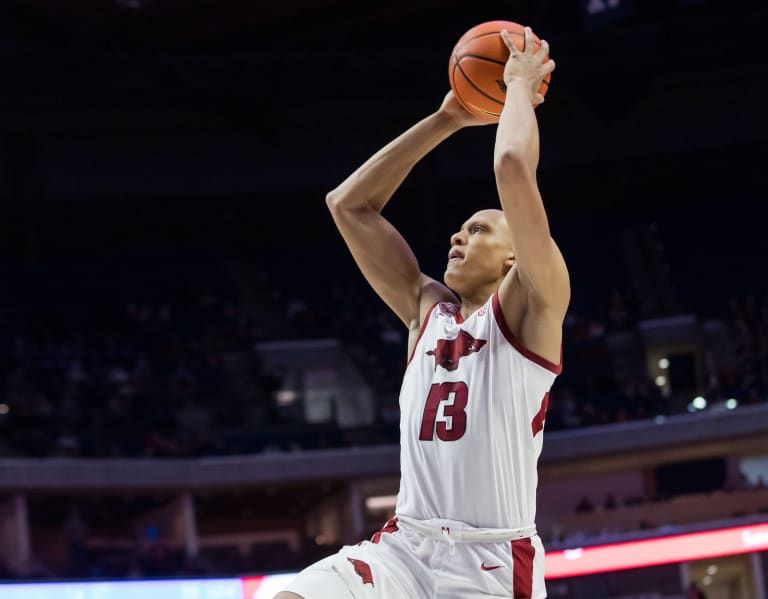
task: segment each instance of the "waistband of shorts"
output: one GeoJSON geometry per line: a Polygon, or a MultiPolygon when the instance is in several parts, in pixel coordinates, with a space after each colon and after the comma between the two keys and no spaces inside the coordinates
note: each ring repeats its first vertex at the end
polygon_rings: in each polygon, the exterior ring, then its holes
{"type": "Polygon", "coordinates": [[[399,524],[416,531],[426,536],[452,543],[471,542],[498,542],[518,540],[535,536],[537,532],[535,525],[513,529],[485,528],[477,528],[460,521],[445,519],[418,520],[401,514],[397,514],[397,520],[399,524]]]}

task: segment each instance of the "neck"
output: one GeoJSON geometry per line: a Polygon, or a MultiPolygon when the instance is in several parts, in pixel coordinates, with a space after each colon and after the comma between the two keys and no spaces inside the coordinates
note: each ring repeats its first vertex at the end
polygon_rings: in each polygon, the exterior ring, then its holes
{"type": "Polygon", "coordinates": [[[484,304],[493,293],[498,290],[500,281],[496,281],[491,284],[485,285],[475,290],[470,294],[461,296],[461,306],[460,311],[463,319],[467,318],[484,304]]]}

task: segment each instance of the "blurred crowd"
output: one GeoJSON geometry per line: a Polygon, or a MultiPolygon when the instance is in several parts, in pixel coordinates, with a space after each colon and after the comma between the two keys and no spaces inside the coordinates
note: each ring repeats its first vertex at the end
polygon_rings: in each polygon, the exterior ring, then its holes
{"type": "MultiPolygon", "coordinates": [[[[117,292],[96,306],[77,294],[52,310],[5,301],[0,312],[0,330],[4,347],[0,404],[0,456],[144,456],[175,457],[272,451],[398,442],[397,394],[406,362],[407,330],[360,279],[341,280],[317,294],[315,286],[302,291],[275,282],[280,273],[258,272],[255,292],[247,293],[233,284],[197,285],[190,281],[179,291],[176,283],[137,298],[117,292]],[[261,340],[336,337],[372,387],[387,401],[380,402],[375,424],[359,430],[341,429],[335,423],[308,424],[280,409],[278,398],[286,373],[263,367],[254,348],[261,340]]],[[[636,334],[639,317],[632,291],[613,289],[596,312],[588,314],[572,307],[564,324],[564,370],[552,389],[547,420],[547,431],[649,418],[674,412],[675,407],[651,378],[638,372],[621,375],[614,366],[610,346],[611,337],[636,334]]],[[[333,550],[326,546],[303,546],[296,552],[283,543],[242,547],[203,547],[193,560],[146,530],[136,547],[100,549],[88,543],[76,517],[70,517],[62,528],[62,538],[45,542],[47,548],[26,571],[30,578],[111,578],[224,575],[300,568],[333,550]]],[[[732,357],[709,368],[707,395],[713,398],[736,397],[740,403],[754,403],[768,398],[768,297],[749,296],[725,301],[720,319],[730,330],[732,357]]],[[[581,514],[670,499],[666,497],[626,497],[610,494],[599,503],[584,497],[573,508],[581,514]]],[[[660,523],[638,522],[638,528],[652,528],[660,523]]],[[[221,280],[208,274],[205,281],[221,280]]]]}
{"type": "MultiPolygon", "coordinates": [[[[237,401],[228,387],[223,359],[228,348],[241,346],[249,341],[251,334],[247,317],[236,302],[224,300],[211,293],[203,293],[190,304],[165,304],[131,303],[115,306],[108,319],[76,328],[60,327],[44,319],[15,324],[8,353],[9,363],[5,383],[1,446],[4,453],[16,452],[26,455],[92,456],[149,455],[174,453],[175,433],[181,424],[178,417],[183,408],[197,405],[202,407],[217,424],[235,423],[232,407],[237,401]]],[[[198,429],[199,435],[187,439],[190,453],[216,452],[216,440],[198,429]]]]}
{"type": "MultiPolygon", "coordinates": [[[[396,442],[398,437],[397,395],[406,361],[407,330],[360,278],[341,280],[317,294],[315,287],[296,291],[280,284],[279,273],[258,272],[256,291],[249,294],[232,284],[196,285],[196,281],[224,281],[227,277],[201,272],[198,279],[172,282],[138,298],[116,292],[95,306],[86,291],[51,309],[42,297],[36,305],[4,304],[0,317],[4,358],[0,396],[0,455],[41,456],[191,456],[396,442]],[[333,423],[306,425],[299,414],[287,419],[277,397],[285,373],[262,368],[253,346],[261,340],[336,337],[379,397],[375,424],[363,430],[342,430],[333,423]]],[[[637,305],[629,289],[606,292],[606,302],[591,315],[571,309],[564,324],[564,370],[551,392],[546,429],[554,430],[648,418],[676,410],[644,371],[619,375],[613,366],[607,341],[612,335],[635,330],[638,319],[637,305]]],[[[734,358],[709,370],[710,397],[735,397],[742,403],[762,402],[768,395],[768,297],[732,298],[722,317],[733,333],[734,358]]]]}
{"type": "Polygon", "coordinates": [[[744,403],[758,403],[765,400],[768,395],[768,293],[760,299],[755,295],[749,295],[744,298],[730,297],[726,319],[733,336],[734,348],[732,359],[726,367],[714,370],[710,375],[708,394],[713,397],[725,398],[732,397],[744,398],[744,403]]]}
{"type": "MultiPolygon", "coordinates": [[[[124,547],[97,548],[89,544],[87,534],[82,528],[72,529],[78,523],[71,516],[61,529],[61,534],[38,551],[35,559],[25,566],[22,579],[91,579],[114,580],[176,577],[189,578],[236,576],[288,570],[297,571],[341,547],[319,546],[308,543],[296,552],[285,542],[255,543],[239,548],[232,545],[201,547],[197,555],[191,558],[181,549],[173,546],[151,533],[124,547]]],[[[19,578],[18,574],[4,569],[0,561],[0,580],[19,578]]]]}

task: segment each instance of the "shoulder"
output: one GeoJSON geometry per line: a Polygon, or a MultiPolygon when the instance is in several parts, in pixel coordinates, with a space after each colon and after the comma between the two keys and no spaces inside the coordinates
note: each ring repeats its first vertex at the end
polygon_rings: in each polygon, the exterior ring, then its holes
{"type": "Polygon", "coordinates": [[[535,294],[531,292],[515,273],[510,273],[493,299],[494,316],[500,330],[515,349],[529,359],[558,374],[562,368],[562,328],[567,306],[555,305],[539,302],[535,294]]]}
{"type": "Polygon", "coordinates": [[[421,290],[419,298],[419,303],[418,318],[413,320],[409,324],[409,356],[422,332],[422,328],[426,326],[427,318],[430,314],[435,306],[439,304],[443,304],[447,306],[455,306],[458,301],[458,297],[445,285],[423,274],[421,276],[421,290]]]}
{"type": "Polygon", "coordinates": [[[419,318],[416,326],[420,328],[424,320],[433,307],[438,304],[444,304],[454,306],[458,303],[458,298],[448,287],[432,278],[422,274],[421,285],[421,291],[419,301],[419,318]]]}

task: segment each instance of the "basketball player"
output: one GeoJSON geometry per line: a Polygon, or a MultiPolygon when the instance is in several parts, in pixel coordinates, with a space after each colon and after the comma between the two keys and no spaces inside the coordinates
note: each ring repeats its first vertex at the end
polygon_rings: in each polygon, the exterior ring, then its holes
{"type": "Polygon", "coordinates": [[[502,210],[487,209],[473,214],[452,237],[443,284],[421,273],[416,258],[398,232],[379,214],[413,166],[438,144],[462,127],[485,124],[461,108],[450,91],[439,109],[379,151],[326,198],[333,218],[366,279],[409,329],[409,360],[401,391],[401,483],[394,517],[371,540],[347,547],[302,571],[277,599],[421,599],[544,598],[544,549],[534,527],[537,466],[549,390],[561,367],[561,332],[570,295],[569,278],[563,258],[552,237],[536,181],[539,138],[533,106],[544,100],[536,92],[543,78],[554,69],[546,42],[534,53],[531,29],[525,29],[525,51],[518,51],[505,31],[501,36],[512,53],[505,67],[506,99],[497,129],[494,156],[494,168],[502,210]]]}

